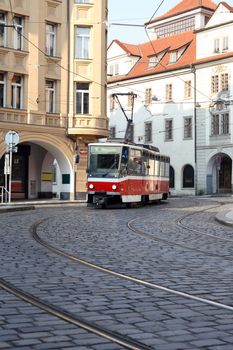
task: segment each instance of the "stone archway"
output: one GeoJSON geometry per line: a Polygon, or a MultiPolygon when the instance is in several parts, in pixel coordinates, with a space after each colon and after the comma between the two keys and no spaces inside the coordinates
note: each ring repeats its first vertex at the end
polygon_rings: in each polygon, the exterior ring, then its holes
{"type": "Polygon", "coordinates": [[[232,160],[229,155],[228,155],[224,153],[217,153],[211,157],[208,163],[207,172],[207,192],[208,194],[215,193],[231,193],[232,191],[232,160]]]}
{"type": "MultiPolygon", "coordinates": [[[[28,199],[46,197],[51,190],[52,178],[50,169],[53,162],[55,159],[59,166],[61,181],[60,180],[59,198],[64,199],[74,199],[75,186],[74,161],[74,143],[62,135],[54,135],[43,133],[36,133],[20,132],[20,142],[18,146],[21,150],[15,158],[15,171],[21,172],[22,181],[18,181],[19,184],[24,182],[23,190],[21,191],[22,195],[18,194],[16,192],[15,198],[28,199]],[[17,170],[17,163],[22,162],[24,166],[22,170],[19,165],[17,170]],[[24,151],[27,147],[27,152],[24,151]]],[[[6,151],[6,146],[3,141],[0,145],[0,159],[6,151]]],[[[1,167],[3,165],[1,160],[1,167]]]]}

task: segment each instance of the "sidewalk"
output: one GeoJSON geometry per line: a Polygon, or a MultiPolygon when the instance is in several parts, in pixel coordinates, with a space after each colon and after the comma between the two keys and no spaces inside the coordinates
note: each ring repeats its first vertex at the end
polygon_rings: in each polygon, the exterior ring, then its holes
{"type": "Polygon", "coordinates": [[[59,205],[57,206],[66,205],[74,205],[83,203],[86,204],[86,200],[64,200],[54,199],[50,199],[48,200],[33,200],[17,201],[13,201],[10,203],[1,203],[0,206],[0,213],[4,212],[21,211],[28,210],[32,210],[36,208],[36,207],[47,206],[52,206],[59,205]]]}
{"type": "Polygon", "coordinates": [[[233,210],[229,210],[231,211],[227,211],[216,214],[215,219],[222,224],[230,226],[233,226],[233,210]]]}

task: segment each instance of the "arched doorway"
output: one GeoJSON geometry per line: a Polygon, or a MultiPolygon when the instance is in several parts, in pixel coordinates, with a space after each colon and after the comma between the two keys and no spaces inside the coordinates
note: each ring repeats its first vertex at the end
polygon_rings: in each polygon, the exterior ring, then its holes
{"type": "Polygon", "coordinates": [[[232,191],[231,186],[231,176],[232,166],[232,162],[231,158],[226,155],[220,155],[222,156],[218,156],[217,161],[218,162],[217,167],[218,174],[217,179],[218,183],[217,184],[217,188],[219,193],[228,193],[232,191]]]}
{"type": "Polygon", "coordinates": [[[213,155],[210,159],[208,163],[207,170],[207,194],[216,193],[231,193],[232,191],[232,160],[227,154],[223,153],[220,153],[213,155]]]}
{"type": "MultiPolygon", "coordinates": [[[[12,154],[12,166],[11,197],[13,200],[20,199],[52,198],[55,194],[57,198],[64,199],[74,199],[75,188],[74,159],[74,152],[73,143],[67,139],[44,134],[39,135],[20,133],[20,142],[17,146],[17,152],[12,154]],[[57,171],[56,182],[54,175],[54,169],[56,167],[57,171]]],[[[9,191],[9,175],[6,176],[4,169],[5,157],[4,151],[6,146],[2,143],[0,158],[0,186],[4,186],[9,191]]]]}

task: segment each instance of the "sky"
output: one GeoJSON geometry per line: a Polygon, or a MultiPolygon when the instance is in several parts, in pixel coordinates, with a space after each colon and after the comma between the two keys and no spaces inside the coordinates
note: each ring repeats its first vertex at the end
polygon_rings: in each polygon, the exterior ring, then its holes
{"type": "MultiPolygon", "coordinates": [[[[155,17],[157,17],[165,13],[181,1],[179,0],[143,0],[145,1],[137,0],[108,0],[108,6],[109,10],[108,23],[109,24],[108,31],[108,43],[110,44],[112,40],[117,39],[123,42],[128,43],[137,44],[148,40],[144,27],[131,27],[119,25],[114,25],[114,23],[125,24],[137,24],[142,25],[146,22],[151,19],[152,15],[156,12],[155,17]],[[159,7],[160,3],[162,5],[159,7]]],[[[225,0],[231,6],[233,6],[233,0],[225,0]]],[[[217,5],[220,1],[215,0],[214,1],[217,5]]]]}

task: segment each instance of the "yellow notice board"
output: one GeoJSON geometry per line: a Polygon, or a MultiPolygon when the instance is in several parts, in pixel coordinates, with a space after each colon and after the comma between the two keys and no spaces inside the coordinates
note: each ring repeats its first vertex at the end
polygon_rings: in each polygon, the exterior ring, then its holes
{"type": "Polygon", "coordinates": [[[52,181],[52,173],[47,172],[43,172],[41,178],[42,181],[52,181]]]}

